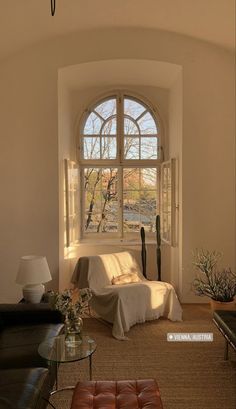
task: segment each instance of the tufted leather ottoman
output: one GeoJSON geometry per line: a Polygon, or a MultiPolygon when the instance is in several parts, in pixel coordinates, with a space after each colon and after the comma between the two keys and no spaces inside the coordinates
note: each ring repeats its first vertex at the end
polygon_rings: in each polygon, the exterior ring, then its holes
{"type": "Polygon", "coordinates": [[[144,380],[131,380],[109,381],[82,381],[78,382],[75,388],[72,400],[71,409],[148,409],[163,409],[159,390],[156,381],[153,379],[146,379],[144,380]]]}

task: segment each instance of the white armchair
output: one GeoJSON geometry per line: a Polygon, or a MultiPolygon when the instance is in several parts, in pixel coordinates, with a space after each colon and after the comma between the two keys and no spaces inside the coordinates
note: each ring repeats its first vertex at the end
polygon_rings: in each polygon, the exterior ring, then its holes
{"type": "Polygon", "coordinates": [[[78,260],[71,280],[73,284],[79,288],[90,287],[93,293],[91,305],[95,312],[103,319],[113,324],[112,335],[119,340],[127,339],[124,334],[129,331],[130,327],[138,323],[142,323],[148,320],[153,320],[162,316],[174,321],[182,321],[182,309],[174,289],[172,285],[166,282],[152,281],[145,279],[141,272],[138,264],[130,252],[121,252],[119,253],[105,254],[96,256],[82,257],[78,260]],[[113,284],[114,278],[122,275],[120,282],[125,278],[126,284],[113,284]],[[136,280],[136,282],[127,283],[130,277],[130,281],[136,280]]]}

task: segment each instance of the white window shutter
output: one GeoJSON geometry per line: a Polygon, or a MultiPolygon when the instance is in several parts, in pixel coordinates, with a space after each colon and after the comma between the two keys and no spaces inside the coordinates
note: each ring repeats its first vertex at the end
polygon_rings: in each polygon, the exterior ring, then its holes
{"type": "Polygon", "coordinates": [[[65,192],[64,199],[65,197],[64,204],[65,226],[64,228],[65,246],[69,247],[77,243],[79,238],[79,183],[78,166],[76,162],[66,159],[64,161],[65,187],[64,192],[65,192]]]}
{"type": "Polygon", "coordinates": [[[160,205],[161,213],[161,237],[162,241],[172,246],[176,246],[175,233],[175,211],[176,207],[175,198],[175,177],[176,159],[173,158],[169,160],[162,162],[161,167],[161,174],[160,195],[161,207],[160,205]]]}

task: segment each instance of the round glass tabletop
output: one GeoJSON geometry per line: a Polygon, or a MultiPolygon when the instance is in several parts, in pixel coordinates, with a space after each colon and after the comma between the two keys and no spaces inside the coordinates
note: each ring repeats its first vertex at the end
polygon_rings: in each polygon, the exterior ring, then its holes
{"type": "Polygon", "coordinates": [[[90,356],[95,352],[97,346],[94,340],[90,336],[86,335],[82,335],[81,343],[77,346],[68,346],[65,342],[65,335],[63,334],[56,337],[52,337],[43,342],[39,345],[38,350],[40,356],[49,361],[58,362],[56,363],[71,362],[81,360],[90,356]]]}

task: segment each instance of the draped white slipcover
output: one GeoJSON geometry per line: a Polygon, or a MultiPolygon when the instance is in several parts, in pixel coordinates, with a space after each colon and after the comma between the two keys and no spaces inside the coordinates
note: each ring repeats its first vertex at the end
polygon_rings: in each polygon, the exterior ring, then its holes
{"type": "Polygon", "coordinates": [[[112,335],[119,340],[128,339],[125,335],[134,324],[156,319],[162,316],[174,321],[182,321],[182,309],[173,286],[169,283],[157,281],[148,281],[142,274],[138,264],[130,252],[124,252],[85,257],[79,259],[72,277],[72,283],[81,288],[89,286],[92,290],[93,294],[91,305],[97,314],[105,320],[113,324],[112,335]],[[113,277],[131,272],[137,273],[141,279],[141,282],[128,284],[112,285],[111,281],[113,277]]]}

